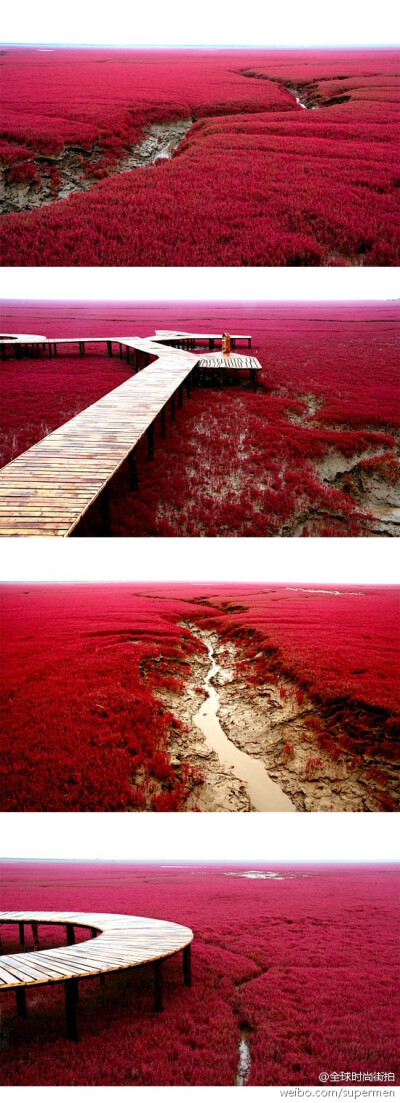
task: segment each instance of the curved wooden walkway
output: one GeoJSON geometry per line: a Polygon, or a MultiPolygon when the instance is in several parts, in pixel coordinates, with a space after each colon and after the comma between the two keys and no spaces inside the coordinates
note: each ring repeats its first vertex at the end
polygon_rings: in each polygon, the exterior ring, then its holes
{"type": "MultiPolygon", "coordinates": [[[[40,340],[36,348],[53,347],[53,356],[58,345],[78,344],[82,356],[86,345],[106,342],[110,356],[114,345],[119,346],[120,356],[125,348],[127,361],[133,365],[136,374],[9,463],[0,472],[0,536],[69,536],[100,494],[104,534],[109,534],[107,489],[111,480],[125,460],[129,458],[131,490],[138,488],[134,448],[147,433],[149,460],[154,456],[154,422],[160,414],[162,437],[166,436],[166,411],[169,402],[171,418],[175,418],[176,401],[182,405],[184,384],[189,395],[193,371],[201,369],[203,355],[187,351],[188,344],[198,343],[201,338],[212,348],[222,335],[195,335],[162,331],[153,338],[76,338],[40,340]],[[179,348],[171,347],[172,340],[179,344],[179,348]]],[[[262,367],[254,357],[240,357],[236,354],[219,358],[218,370],[248,369],[253,380],[262,367]]],[[[235,335],[231,341],[252,341],[249,337],[235,335]]],[[[25,344],[22,337],[17,343],[21,351],[25,344]]],[[[8,348],[6,336],[0,340],[8,348]]],[[[11,346],[16,355],[15,341],[11,346]]]]}
{"type": "Polygon", "coordinates": [[[103,913],[21,911],[17,912],[0,912],[0,924],[18,924],[21,946],[25,941],[25,925],[29,924],[32,928],[35,950],[28,952],[0,956],[0,992],[16,990],[17,1011],[20,1016],[26,1017],[26,988],[64,982],[66,1003],[67,1035],[71,1040],[77,1040],[76,1006],[78,997],[78,983],[80,979],[122,970],[134,968],[151,962],[155,962],[154,985],[155,1011],[162,1011],[162,961],[183,950],[184,984],[191,986],[191,943],[194,935],[191,929],[174,923],[143,917],[103,913]],[[39,951],[38,924],[65,925],[67,945],[39,951]],[[75,927],[88,928],[92,939],[75,944],[75,927]]]}

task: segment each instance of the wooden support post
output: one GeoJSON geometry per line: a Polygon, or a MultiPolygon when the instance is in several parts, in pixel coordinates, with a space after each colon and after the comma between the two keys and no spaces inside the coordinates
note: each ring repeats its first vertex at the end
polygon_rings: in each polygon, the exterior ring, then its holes
{"type": "Polygon", "coordinates": [[[110,536],[111,534],[110,520],[109,505],[109,496],[108,485],[106,485],[100,495],[100,503],[102,520],[103,536],[110,536]]]}
{"type": "Polygon", "coordinates": [[[183,404],[183,391],[182,384],[180,384],[178,388],[178,408],[181,408],[183,404]]]}
{"type": "Polygon", "coordinates": [[[78,1042],[76,1011],[76,989],[75,978],[66,980],[64,984],[65,990],[66,1013],[67,1035],[68,1039],[74,1041],[78,1042]]]}
{"type": "Polygon", "coordinates": [[[251,369],[250,372],[250,379],[253,385],[253,388],[255,392],[257,389],[257,373],[255,369],[251,369]]]}
{"type": "Polygon", "coordinates": [[[175,422],[175,395],[172,395],[170,400],[171,406],[171,420],[175,422]]]}
{"type": "Polygon", "coordinates": [[[183,953],[183,962],[184,982],[185,986],[191,986],[192,982],[191,963],[191,946],[190,944],[184,948],[183,953]]]}
{"type": "Polygon", "coordinates": [[[112,343],[109,339],[107,342],[107,346],[108,356],[111,357],[112,357],[112,343]]]}
{"type": "Polygon", "coordinates": [[[154,457],[154,424],[151,424],[147,431],[148,453],[148,459],[153,461],[154,457]]]}
{"type": "Polygon", "coordinates": [[[119,345],[119,358],[122,359],[123,353],[123,347],[121,343],[119,345]]]}
{"type": "Polygon", "coordinates": [[[24,987],[16,989],[16,995],[17,1015],[23,1018],[26,1018],[26,991],[24,987]]]}
{"type": "Polygon", "coordinates": [[[56,356],[58,355],[58,351],[56,342],[54,342],[54,356],[56,356]]]}
{"type": "Polygon", "coordinates": [[[161,411],[161,435],[164,440],[166,437],[166,423],[165,406],[164,406],[161,411]]]}
{"type": "Polygon", "coordinates": [[[73,924],[67,922],[66,927],[66,933],[67,945],[74,945],[75,943],[75,935],[74,928],[73,924]]]}
{"type": "Polygon", "coordinates": [[[186,390],[187,396],[189,399],[191,392],[191,373],[187,376],[186,381],[186,390]]]}
{"type": "Polygon", "coordinates": [[[38,929],[38,923],[33,921],[31,925],[32,929],[32,935],[34,944],[34,948],[36,952],[39,948],[38,929]]]}
{"type": "Polygon", "coordinates": [[[52,358],[53,354],[52,345],[49,341],[48,348],[49,357],[52,358]]]}
{"type": "Polygon", "coordinates": [[[163,1006],[163,964],[162,959],[155,962],[154,983],[154,1008],[156,1013],[162,1012],[163,1006]]]}
{"type": "Polygon", "coordinates": [[[236,342],[235,338],[231,337],[231,347],[233,351],[236,347],[236,342]]]}
{"type": "Polygon", "coordinates": [[[81,342],[79,342],[79,354],[81,358],[83,355],[83,343],[81,342]]]}
{"type": "Polygon", "coordinates": [[[248,339],[248,348],[251,348],[252,340],[252,339],[250,336],[248,339]]]}
{"type": "Polygon", "coordinates": [[[215,340],[210,338],[209,343],[209,349],[212,350],[213,350],[215,346],[215,340]]]}
{"type": "Polygon", "coordinates": [[[135,451],[133,449],[128,458],[129,466],[129,471],[130,491],[138,491],[138,482],[137,461],[135,451]]]}
{"type": "Polygon", "coordinates": [[[19,922],[19,940],[21,945],[25,945],[25,935],[24,924],[23,922],[19,922]]]}

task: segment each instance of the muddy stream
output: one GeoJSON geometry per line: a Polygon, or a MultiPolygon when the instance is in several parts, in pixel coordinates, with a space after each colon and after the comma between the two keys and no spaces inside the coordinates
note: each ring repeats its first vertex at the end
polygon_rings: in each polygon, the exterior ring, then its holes
{"type": "Polygon", "coordinates": [[[244,1086],[248,1084],[251,1070],[251,1056],[247,1032],[243,1028],[241,1040],[239,1047],[239,1060],[235,1086],[244,1086]]]}
{"type": "Polygon", "coordinates": [[[235,777],[245,784],[253,808],[257,811],[291,812],[297,811],[289,798],[285,795],[277,784],[270,779],[261,761],[238,749],[232,741],[225,735],[218,718],[220,699],[214,683],[218,677],[222,677],[222,671],[216,660],[212,642],[206,641],[210,662],[210,668],[203,684],[207,698],[193,717],[193,722],[202,732],[208,745],[217,755],[221,763],[231,771],[235,777]]]}

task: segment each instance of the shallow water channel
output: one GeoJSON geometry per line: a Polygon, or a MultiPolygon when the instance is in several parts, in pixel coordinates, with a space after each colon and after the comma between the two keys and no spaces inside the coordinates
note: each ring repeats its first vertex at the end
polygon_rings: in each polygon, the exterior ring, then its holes
{"type": "Polygon", "coordinates": [[[193,717],[193,721],[202,732],[208,745],[217,755],[220,761],[234,776],[245,784],[253,808],[257,811],[278,811],[287,812],[296,810],[290,800],[282,791],[277,784],[270,779],[262,762],[240,750],[234,744],[225,734],[218,720],[219,695],[213,683],[215,679],[222,671],[216,660],[213,646],[210,642],[206,642],[211,665],[203,685],[208,695],[198,711],[193,717]]]}
{"type": "Polygon", "coordinates": [[[248,1041],[248,1036],[246,1031],[242,1029],[242,1036],[239,1048],[239,1060],[236,1078],[236,1082],[235,1086],[245,1086],[249,1081],[251,1069],[251,1058],[250,1049],[248,1041]]]}

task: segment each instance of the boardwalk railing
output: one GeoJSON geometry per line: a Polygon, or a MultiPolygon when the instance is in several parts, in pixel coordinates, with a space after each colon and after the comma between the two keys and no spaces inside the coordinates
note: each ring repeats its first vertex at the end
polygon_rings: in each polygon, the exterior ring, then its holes
{"type": "Polygon", "coordinates": [[[183,950],[184,985],[191,985],[191,943],[194,935],[190,928],[173,923],[153,919],[127,915],[71,912],[0,912],[0,924],[18,924],[21,945],[25,944],[25,925],[31,925],[35,950],[0,956],[0,992],[16,990],[17,1014],[26,1017],[26,989],[63,982],[65,988],[67,1031],[68,1038],[77,1041],[76,1009],[79,979],[99,975],[102,979],[106,973],[134,968],[154,961],[154,1005],[157,1012],[162,1012],[163,960],[183,950]],[[67,945],[39,951],[38,924],[65,925],[67,945]],[[91,940],[75,943],[75,927],[90,929],[91,940]]]}
{"type": "MultiPolygon", "coordinates": [[[[110,356],[114,345],[125,351],[128,363],[132,364],[137,374],[90,406],[5,466],[0,472],[0,536],[69,536],[94,502],[100,497],[104,533],[109,533],[109,522],[107,490],[110,482],[125,460],[129,459],[131,489],[137,486],[135,448],[146,433],[149,459],[153,457],[155,419],[161,415],[161,435],[166,436],[166,415],[168,402],[174,420],[176,399],[182,404],[184,383],[189,394],[192,373],[202,365],[202,354],[171,347],[171,340],[188,343],[202,338],[212,345],[218,339],[218,335],[163,334],[151,339],[131,338],[82,338],[39,340],[38,349],[53,345],[53,356],[58,345],[78,344],[82,356],[86,345],[106,341],[110,356]]],[[[216,354],[219,371],[247,368],[254,379],[261,366],[254,357],[223,356],[216,354]]],[[[206,368],[213,367],[212,354],[208,355],[206,368]]],[[[233,340],[252,340],[236,336],[233,340]]],[[[25,347],[23,339],[18,342],[21,348],[25,347]]]]}

